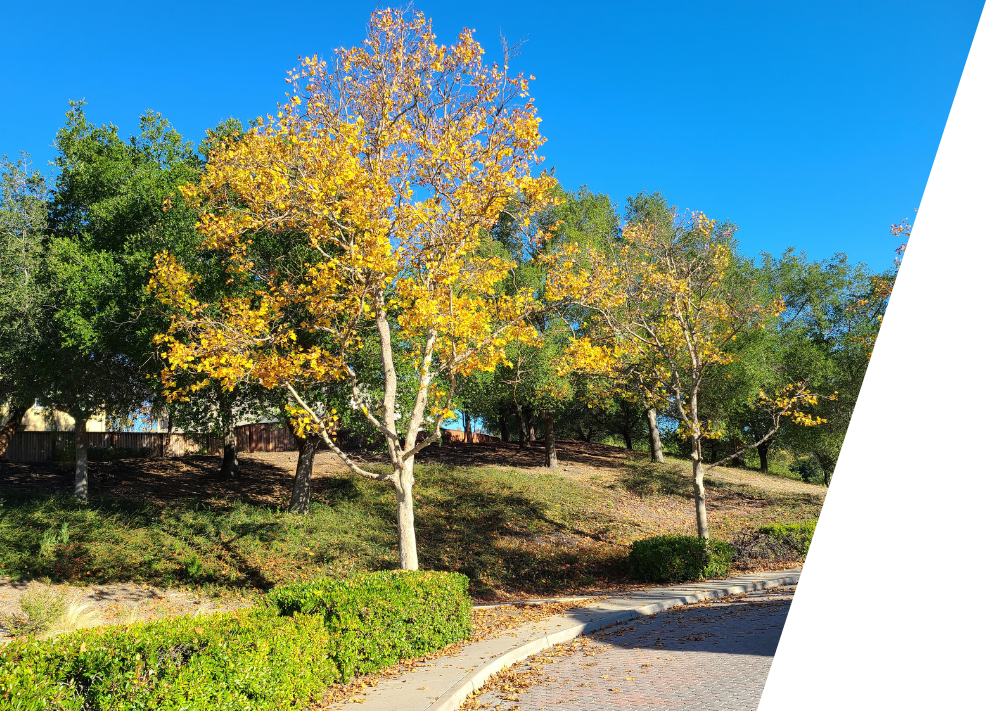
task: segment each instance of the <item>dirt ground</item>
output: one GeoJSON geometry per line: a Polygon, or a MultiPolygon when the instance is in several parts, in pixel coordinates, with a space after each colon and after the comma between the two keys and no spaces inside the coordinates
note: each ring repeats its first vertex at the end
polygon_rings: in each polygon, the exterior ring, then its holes
{"type": "MultiPolygon", "coordinates": [[[[242,476],[234,480],[221,480],[216,476],[217,460],[216,456],[194,456],[177,459],[132,459],[89,463],[90,494],[146,498],[161,502],[190,497],[222,498],[231,495],[253,504],[284,505],[290,497],[297,452],[257,452],[240,454],[242,476]]],[[[522,449],[517,443],[473,444],[456,443],[451,445],[429,447],[415,458],[419,464],[435,463],[458,466],[489,466],[507,469],[526,469],[542,467],[544,458],[543,448],[522,449]]],[[[558,445],[560,475],[580,479],[614,477],[635,455],[620,447],[573,441],[560,441],[558,445]]],[[[0,481],[4,490],[28,491],[41,489],[55,493],[72,493],[72,466],[55,462],[33,463],[5,463],[0,464],[0,481]]],[[[348,472],[346,466],[330,451],[318,451],[312,476],[334,475],[348,472]]],[[[358,453],[349,455],[358,464],[387,464],[385,455],[358,453]]]]}

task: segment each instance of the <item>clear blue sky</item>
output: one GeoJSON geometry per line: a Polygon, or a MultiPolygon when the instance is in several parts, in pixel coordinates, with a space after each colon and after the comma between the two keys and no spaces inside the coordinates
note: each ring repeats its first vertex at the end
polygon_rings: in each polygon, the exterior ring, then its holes
{"type": "MultiPolygon", "coordinates": [[[[742,247],[749,254],[795,246],[820,259],[840,250],[878,270],[891,265],[896,242],[887,229],[917,208],[983,5],[980,0],[797,3],[787,2],[445,2],[420,0],[415,6],[433,18],[440,42],[449,44],[464,25],[470,27],[491,56],[498,53],[500,31],[511,41],[527,38],[515,68],[537,76],[532,91],[543,120],[546,161],[568,189],[584,184],[619,201],[641,190],[661,190],[673,204],[737,223],[742,247]]],[[[52,157],[51,143],[70,99],[86,98],[91,121],[115,123],[128,133],[135,129],[137,116],[148,108],[161,112],[197,144],[205,129],[232,115],[245,120],[272,110],[285,91],[284,75],[302,56],[360,42],[375,1],[287,3],[231,2],[9,2],[0,4],[0,153],[28,151],[40,166],[52,157]]]]}

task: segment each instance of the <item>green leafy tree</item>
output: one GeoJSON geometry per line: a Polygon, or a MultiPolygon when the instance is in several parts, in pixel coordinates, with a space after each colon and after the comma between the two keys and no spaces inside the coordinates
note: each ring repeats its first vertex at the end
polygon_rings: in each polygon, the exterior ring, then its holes
{"type": "Polygon", "coordinates": [[[43,287],[38,281],[43,259],[44,239],[47,216],[48,182],[40,172],[32,168],[28,156],[23,153],[17,161],[11,161],[4,155],[0,161],[0,412],[3,416],[0,432],[0,457],[4,454],[21,420],[41,391],[34,356],[43,348],[42,327],[43,287]]]}
{"type": "Polygon", "coordinates": [[[153,383],[148,380],[154,356],[152,337],[161,327],[146,289],[152,257],[163,244],[181,252],[181,244],[192,236],[193,215],[178,202],[171,211],[164,207],[178,197],[178,187],[197,176],[198,159],[193,149],[160,115],[148,112],[141,117],[139,135],[123,141],[114,125],[93,126],[85,117],[83,102],[71,102],[65,126],[56,134],[56,175],[48,208],[48,231],[40,279],[44,294],[44,345],[35,355],[35,366],[42,380],[41,399],[47,405],[68,412],[76,421],[76,496],[88,498],[85,421],[98,412],[123,418],[154,398],[153,383]]]}

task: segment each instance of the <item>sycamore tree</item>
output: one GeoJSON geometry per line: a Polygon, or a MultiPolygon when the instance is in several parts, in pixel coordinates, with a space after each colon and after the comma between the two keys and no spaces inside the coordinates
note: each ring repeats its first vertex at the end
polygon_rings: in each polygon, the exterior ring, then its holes
{"type": "Polygon", "coordinates": [[[397,497],[400,562],[404,569],[418,568],[412,494],[415,455],[440,437],[440,423],[450,415],[457,382],[474,371],[494,369],[510,341],[533,341],[537,334],[525,318],[540,306],[529,289],[509,293],[500,287],[515,266],[510,260],[481,254],[480,243],[505,209],[538,210],[549,200],[553,177],[532,174],[543,140],[529,89],[530,76],[508,74],[506,54],[502,65],[485,63],[483,50],[466,29],[450,47],[437,44],[429,22],[422,14],[388,9],[372,14],[366,40],[358,47],[337,50],[332,65],[317,57],[308,58],[289,78],[294,92],[276,115],[212,154],[200,181],[186,190],[185,198],[202,210],[198,224],[203,258],[221,260],[239,289],[211,304],[200,299],[193,276],[166,252],[159,255],[151,287],[175,313],[170,329],[158,339],[172,372],[195,372],[201,384],[216,382],[227,388],[249,380],[290,393],[294,426],[299,434],[315,433],[354,473],[392,485],[397,497]],[[350,404],[385,440],[390,467],[383,473],[366,470],[340,450],[331,436],[335,412],[321,413],[305,398],[306,388],[335,381],[348,384],[350,404]],[[261,236],[306,247],[310,257],[301,264],[252,261],[253,241],[261,236]],[[379,351],[380,368],[360,369],[361,351],[372,343],[379,351]]]}
{"type": "MultiPolygon", "coordinates": [[[[716,368],[736,358],[729,347],[739,335],[761,328],[783,308],[779,302],[765,303],[755,295],[738,266],[732,225],[714,221],[699,213],[680,218],[672,212],[670,220],[630,222],[608,248],[563,252],[556,256],[549,299],[574,298],[592,315],[585,335],[578,334],[570,340],[569,359],[578,367],[599,371],[605,363],[616,369],[629,360],[634,363],[644,388],[653,393],[662,392],[690,445],[698,536],[709,539],[704,481],[703,439],[720,436],[715,424],[704,417],[703,395],[716,368]]],[[[787,383],[774,391],[757,393],[757,406],[771,415],[773,435],[785,417],[808,426],[818,421],[803,409],[816,400],[803,383],[787,383]]],[[[707,466],[717,466],[737,456],[736,452],[707,466]]]]}

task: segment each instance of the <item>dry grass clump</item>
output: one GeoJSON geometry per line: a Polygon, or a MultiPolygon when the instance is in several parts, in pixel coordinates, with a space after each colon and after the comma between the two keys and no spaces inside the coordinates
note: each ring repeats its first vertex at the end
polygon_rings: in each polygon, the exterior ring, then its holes
{"type": "Polygon", "coordinates": [[[41,586],[33,587],[22,594],[19,601],[19,611],[9,615],[0,616],[0,623],[15,636],[24,636],[29,635],[45,639],[72,632],[83,628],[95,626],[99,623],[99,617],[92,605],[82,600],[78,596],[70,598],[65,591],[56,587],[41,586]]]}

